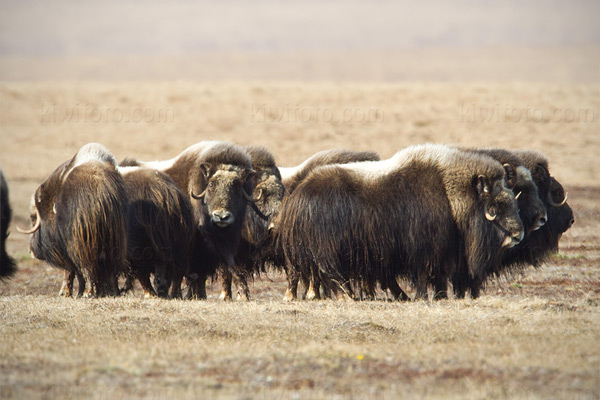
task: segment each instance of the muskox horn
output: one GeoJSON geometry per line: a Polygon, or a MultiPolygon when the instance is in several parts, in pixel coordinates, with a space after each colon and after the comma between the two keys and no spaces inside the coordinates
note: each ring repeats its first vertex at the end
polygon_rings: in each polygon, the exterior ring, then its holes
{"type": "Polygon", "coordinates": [[[206,193],[206,189],[198,195],[196,195],[193,191],[193,189],[191,189],[190,192],[190,196],[195,199],[197,200],[201,200],[205,195],[206,193]]]}
{"type": "Polygon", "coordinates": [[[36,222],[34,226],[30,229],[28,230],[24,230],[20,228],[17,226],[16,228],[18,232],[25,234],[31,234],[35,232],[40,228],[41,222],[41,218],[38,210],[36,206],[36,222]]]}
{"type": "Polygon", "coordinates": [[[251,202],[255,202],[259,201],[262,198],[263,192],[262,188],[261,190],[260,188],[258,197],[256,198],[251,197],[245,190],[243,190],[243,194],[246,199],[247,200],[251,202]]]}
{"type": "Polygon", "coordinates": [[[485,211],[486,220],[487,218],[490,221],[494,221],[496,219],[497,215],[497,214],[492,215],[487,208],[485,211]]]}
{"type": "Polygon", "coordinates": [[[565,192],[565,194],[564,198],[560,203],[554,202],[550,193],[549,191],[548,196],[548,203],[552,206],[557,208],[562,206],[567,202],[568,196],[568,192],[565,192]]]}
{"type": "Polygon", "coordinates": [[[515,197],[516,200],[518,200],[522,192],[520,191],[515,197]]]}

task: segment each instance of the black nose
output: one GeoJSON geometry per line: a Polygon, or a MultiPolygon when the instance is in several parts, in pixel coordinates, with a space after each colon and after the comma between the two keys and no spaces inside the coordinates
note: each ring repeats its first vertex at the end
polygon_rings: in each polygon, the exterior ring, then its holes
{"type": "Polygon", "coordinates": [[[546,217],[545,216],[540,218],[539,217],[539,221],[540,225],[542,225],[546,223],[547,221],[546,217]]]}
{"type": "Polygon", "coordinates": [[[227,225],[232,223],[234,219],[232,213],[228,211],[224,210],[219,210],[212,212],[212,221],[220,225],[227,225]]]}
{"type": "Polygon", "coordinates": [[[575,220],[574,218],[570,220],[570,226],[572,226],[574,224],[575,220]]]}

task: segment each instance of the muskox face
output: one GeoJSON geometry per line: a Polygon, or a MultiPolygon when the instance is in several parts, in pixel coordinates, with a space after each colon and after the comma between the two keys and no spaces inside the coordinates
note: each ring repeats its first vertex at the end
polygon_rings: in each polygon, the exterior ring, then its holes
{"type": "Polygon", "coordinates": [[[532,175],[537,186],[540,199],[544,202],[548,213],[548,224],[553,225],[547,228],[559,236],[571,227],[574,222],[573,214],[572,210],[567,203],[568,195],[560,183],[555,178],[550,175],[548,170],[544,165],[538,164],[532,171],[532,175]]]}
{"type": "Polygon", "coordinates": [[[545,224],[547,220],[547,213],[546,208],[540,198],[536,184],[534,182],[530,172],[524,166],[519,166],[516,170],[516,182],[513,191],[516,195],[519,209],[519,215],[523,223],[526,232],[532,232],[537,230],[545,224]]]}
{"type": "Polygon", "coordinates": [[[32,227],[27,233],[31,233],[30,242],[30,249],[33,256],[40,260],[44,260],[53,265],[67,265],[69,261],[64,259],[63,253],[58,249],[62,247],[63,242],[59,236],[56,223],[57,213],[56,202],[60,185],[63,168],[59,167],[44,183],[37,188],[32,197],[30,207],[31,214],[30,216],[32,227]]]}
{"type": "Polygon", "coordinates": [[[201,186],[204,181],[204,190],[198,195],[192,190],[191,195],[195,201],[194,208],[201,207],[202,218],[200,218],[200,223],[204,225],[208,224],[218,228],[225,228],[235,225],[240,225],[244,218],[248,201],[253,199],[248,193],[252,193],[253,186],[251,177],[255,172],[238,166],[228,165],[223,165],[213,166],[208,163],[201,164],[202,180],[197,184],[201,186]]]}
{"type": "Polygon", "coordinates": [[[253,243],[260,243],[266,240],[272,227],[272,222],[277,213],[279,212],[285,191],[280,175],[276,167],[275,168],[261,169],[257,172],[255,182],[256,182],[253,195],[256,201],[252,205],[253,210],[249,211],[249,215],[247,216],[248,234],[252,236],[253,243]]]}
{"type": "Polygon", "coordinates": [[[508,189],[505,185],[503,180],[498,180],[491,182],[487,177],[480,175],[476,181],[475,186],[480,199],[483,203],[484,214],[486,219],[494,224],[498,235],[501,239],[503,247],[512,247],[519,243],[524,237],[524,227],[518,213],[519,212],[516,198],[512,190],[508,189]]]}

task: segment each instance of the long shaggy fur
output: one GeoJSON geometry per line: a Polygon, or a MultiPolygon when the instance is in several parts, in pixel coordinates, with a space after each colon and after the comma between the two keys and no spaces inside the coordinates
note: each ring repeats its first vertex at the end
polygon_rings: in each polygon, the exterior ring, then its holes
{"type": "Polygon", "coordinates": [[[9,256],[6,250],[6,241],[9,235],[9,227],[12,215],[12,212],[9,201],[9,193],[8,186],[1,168],[0,170],[0,247],[0,280],[12,277],[17,272],[16,264],[13,258],[9,256]]]}
{"type": "Polygon", "coordinates": [[[523,160],[523,165],[529,169],[537,186],[539,196],[547,209],[547,223],[536,231],[530,233],[519,245],[508,251],[504,258],[503,263],[515,268],[531,265],[538,268],[549,256],[557,251],[560,238],[574,223],[574,216],[571,207],[566,203],[559,207],[552,206],[549,202],[549,195],[556,202],[561,202],[565,195],[565,191],[561,184],[550,175],[547,157],[538,152],[531,150],[519,150],[514,153],[523,160]]]}
{"type": "MultiPolygon", "coordinates": [[[[31,236],[31,249],[36,257],[56,267],[66,270],[69,277],[64,282],[61,294],[71,295],[73,275],[80,277],[80,293],[87,282],[86,294],[94,296],[116,295],[118,291],[117,282],[118,275],[126,268],[126,210],[127,198],[122,178],[112,162],[91,158],[79,163],[77,153],[72,160],[66,162],[54,171],[36,191],[33,200],[33,207],[38,209],[41,219],[41,227],[31,236]]],[[[101,151],[108,151],[96,144],[101,151]]]]}
{"type": "Polygon", "coordinates": [[[378,281],[386,288],[398,277],[406,277],[421,286],[425,280],[434,279],[437,290],[445,295],[447,278],[463,258],[471,276],[479,276],[489,262],[498,262],[505,229],[522,231],[522,226],[516,214],[516,202],[504,204],[501,197],[512,193],[503,187],[504,171],[501,165],[488,157],[465,153],[439,145],[424,145],[405,149],[388,160],[372,163],[326,166],[316,169],[298,185],[295,191],[283,201],[278,230],[279,245],[283,249],[288,266],[305,274],[317,275],[334,291],[341,289],[351,295],[350,280],[371,282],[378,281]],[[498,207],[498,221],[490,222],[484,216],[484,210],[491,205],[498,207]],[[484,177],[489,195],[477,190],[480,177],[484,177]]]}
{"type": "Polygon", "coordinates": [[[128,215],[127,256],[130,275],[138,279],[147,295],[154,295],[156,291],[160,297],[166,297],[171,286],[171,297],[181,297],[181,284],[184,274],[188,272],[192,247],[196,230],[191,205],[188,198],[166,174],[155,170],[135,168],[119,168],[123,176],[128,197],[128,215]],[[150,274],[154,274],[154,289],[150,282],[150,274]]]}
{"type": "Polygon", "coordinates": [[[187,297],[206,298],[204,283],[208,276],[214,275],[218,268],[226,269],[234,266],[234,258],[238,251],[247,204],[242,191],[253,193],[252,163],[245,149],[232,143],[216,141],[206,141],[191,146],[176,157],[170,160],[154,162],[141,162],[128,159],[123,162],[128,165],[138,165],[164,172],[175,181],[178,187],[188,195],[194,212],[194,218],[198,231],[196,235],[190,268],[187,278],[190,289],[187,297]],[[219,227],[213,222],[212,212],[217,209],[226,210],[233,215],[235,221],[226,227],[219,227]],[[194,195],[206,193],[203,199],[195,199],[194,195]]]}

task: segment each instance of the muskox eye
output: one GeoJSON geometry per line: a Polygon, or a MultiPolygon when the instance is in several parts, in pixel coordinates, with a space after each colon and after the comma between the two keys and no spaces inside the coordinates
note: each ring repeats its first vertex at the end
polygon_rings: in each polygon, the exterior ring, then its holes
{"type": "Polygon", "coordinates": [[[210,189],[214,188],[214,183],[213,182],[209,182],[209,188],[212,188],[210,189]]]}

